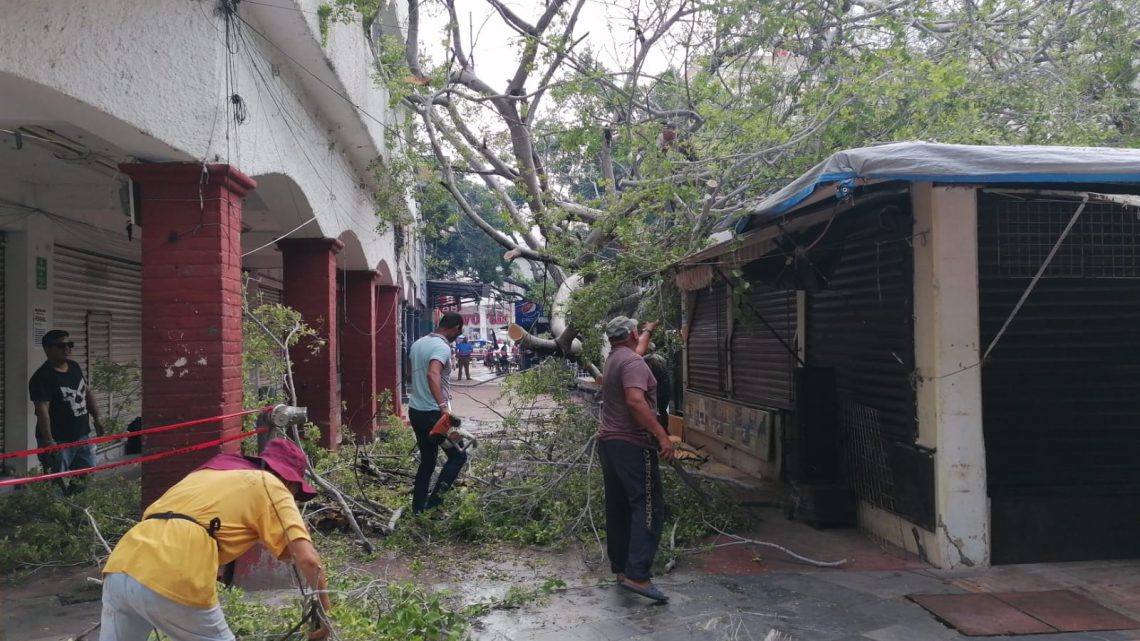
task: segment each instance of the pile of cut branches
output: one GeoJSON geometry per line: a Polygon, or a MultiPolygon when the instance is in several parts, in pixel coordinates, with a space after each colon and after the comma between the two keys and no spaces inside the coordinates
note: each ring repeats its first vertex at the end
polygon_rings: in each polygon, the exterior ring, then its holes
{"type": "MultiPolygon", "coordinates": [[[[409,520],[410,525],[396,528],[389,518],[410,502],[410,491],[418,459],[411,431],[403,427],[387,430],[381,440],[369,446],[345,449],[318,465],[318,472],[343,492],[364,532],[386,535],[382,544],[394,546],[443,538],[454,541],[556,546],[571,542],[595,543],[600,557],[605,535],[602,481],[596,453],[597,405],[577,396],[574,369],[561,359],[548,359],[534,369],[508,377],[499,407],[490,408],[502,417],[497,424],[472,427],[480,440],[453,491],[447,494],[439,515],[409,520]]],[[[700,479],[702,497],[670,470],[663,471],[668,512],[662,562],[672,558],[667,548],[693,543],[719,529],[730,529],[742,525],[740,513],[728,498],[728,488],[700,479]]],[[[338,528],[350,532],[344,513],[335,503],[317,502],[308,512],[310,523],[323,531],[338,528]]]]}

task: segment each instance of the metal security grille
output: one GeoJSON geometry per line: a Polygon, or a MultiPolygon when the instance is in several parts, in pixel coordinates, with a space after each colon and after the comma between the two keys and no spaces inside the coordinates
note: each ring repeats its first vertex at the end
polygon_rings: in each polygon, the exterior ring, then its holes
{"type": "Polygon", "coordinates": [[[850,394],[843,394],[839,399],[840,428],[842,443],[842,455],[846,480],[858,497],[891,512],[896,512],[895,490],[892,471],[888,463],[887,442],[884,437],[878,411],[874,408],[858,403],[850,394]]]}
{"type": "MultiPolygon", "coordinates": [[[[1135,212],[1125,211],[1117,204],[1089,203],[1043,274],[1043,278],[1140,278],[1140,219],[1135,212]]],[[[1029,201],[1012,200],[1001,203],[1002,214],[993,220],[999,274],[1014,277],[1033,277],[1047,257],[1080,204],[1076,201],[1033,200],[1029,201]]]]}
{"type": "MultiPolygon", "coordinates": [[[[1140,315],[1140,276],[1134,263],[1140,236],[1134,213],[1115,205],[1089,204],[1053,260],[982,367],[982,410],[989,495],[991,500],[992,558],[995,563],[1079,560],[1140,556],[1140,539],[1133,535],[1140,526],[1140,332],[1134,327],[1140,315]]],[[[1027,202],[996,195],[979,196],[978,231],[980,344],[988,346],[1007,319],[1079,204],[1044,200],[1027,202]],[[1027,219],[1031,212],[1043,218],[1035,223],[1027,219]]]]}
{"type": "Polygon", "coordinates": [[[827,245],[815,266],[825,282],[821,288],[807,293],[807,326],[806,359],[810,367],[834,370],[841,450],[854,491],[864,500],[929,530],[934,528],[934,480],[932,452],[916,447],[917,429],[915,391],[911,378],[914,371],[913,284],[913,220],[906,200],[847,214],[848,233],[827,245]]]}
{"type": "Polygon", "coordinates": [[[850,394],[877,411],[885,434],[899,441],[913,443],[917,435],[915,395],[911,380],[914,369],[913,291],[913,252],[910,239],[912,223],[908,209],[891,208],[860,213],[852,223],[854,230],[834,252],[834,263],[824,288],[807,293],[807,361],[810,366],[835,368],[839,394],[850,394]]]}

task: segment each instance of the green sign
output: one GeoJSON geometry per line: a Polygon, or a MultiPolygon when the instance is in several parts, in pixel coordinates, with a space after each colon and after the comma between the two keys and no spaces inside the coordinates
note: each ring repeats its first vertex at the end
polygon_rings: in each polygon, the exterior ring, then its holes
{"type": "Polygon", "coordinates": [[[47,259],[42,257],[36,257],[36,288],[40,290],[47,290],[47,259]]]}

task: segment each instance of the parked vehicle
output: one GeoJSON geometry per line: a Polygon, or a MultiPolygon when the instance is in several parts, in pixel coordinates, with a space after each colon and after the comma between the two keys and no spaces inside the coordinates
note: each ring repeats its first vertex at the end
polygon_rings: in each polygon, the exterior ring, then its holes
{"type": "Polygon", "coordinates": [[[484,360],[487,351],[490,347],[490,341],[483,339],[471,339],[467,342],[471,344],[474,350],[472,356],[474,361],[484,360]]]}

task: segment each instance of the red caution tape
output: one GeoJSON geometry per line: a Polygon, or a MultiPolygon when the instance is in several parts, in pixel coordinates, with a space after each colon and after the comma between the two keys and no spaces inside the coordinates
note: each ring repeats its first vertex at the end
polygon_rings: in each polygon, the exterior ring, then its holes
{"type": "Polygon", "coordinates": [[[219,439],[125,461],[118,461],[90,468],[60,472],[37,476],[0,480],[0,487],[12,486],[91,473],[102,470],[109,469],[156,460],[170,456],[207,448],[265,432],[273,428],[271,426],[248,432],[244,432],[219,439]]]}
{"type": "Polygon", "coordinates": [[[17,457],[21,457],[66,449],[82,445],[102,443],[125,438],[167,431],[200,424],[224,420],[256,413],[272,409],[273,405],[260,408],[217,416],[199,419],[163,426],[130,432],[100,436],[81,441],[65,443],[60,443],[50,446],[9,453],[0,454],[0,460],[17,457]]]}

